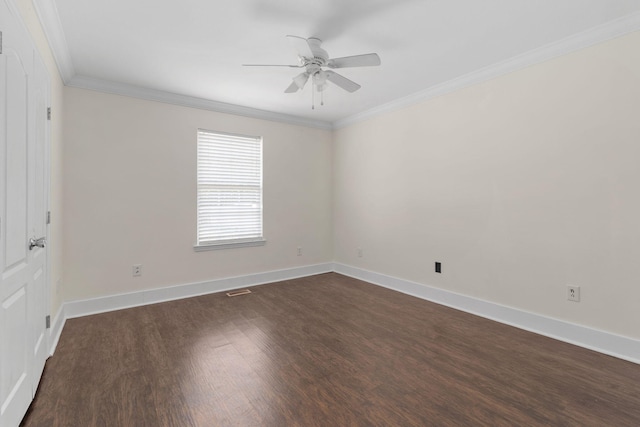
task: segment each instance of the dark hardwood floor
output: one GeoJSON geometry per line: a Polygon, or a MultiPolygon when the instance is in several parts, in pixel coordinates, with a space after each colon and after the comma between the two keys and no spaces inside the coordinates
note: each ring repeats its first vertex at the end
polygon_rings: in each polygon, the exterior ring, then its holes
{"type": "Polygon", "coordinates": [[[22,424],[26,426],[488,426],[640,426],[640,366],[441,306],[334,273],[253,287],[251,294],[232,298],[217,294],[68,320],[54,356],[48,360],[36,399],[22,424]]]}

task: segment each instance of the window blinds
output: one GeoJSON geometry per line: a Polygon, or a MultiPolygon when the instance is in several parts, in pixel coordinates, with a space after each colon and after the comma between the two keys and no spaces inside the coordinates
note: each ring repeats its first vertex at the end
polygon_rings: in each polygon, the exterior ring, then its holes
{"type": "Polygon", "coordinates": [[[262,138],[213,132],[198,129],[197,142],[197,246],[239,243],[262,240],[262,138]]]}

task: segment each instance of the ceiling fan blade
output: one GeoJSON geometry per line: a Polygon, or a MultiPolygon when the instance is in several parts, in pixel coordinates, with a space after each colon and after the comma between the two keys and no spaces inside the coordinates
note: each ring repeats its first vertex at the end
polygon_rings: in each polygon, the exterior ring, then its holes
{"type": "Polygon", "coordinates": [[[300,57],[309,58],[313,58],[314,54],[306,38],[290,35],[285,36],[288,38],[291,44],[297,53],[300,57]]]}
{"type": "Polygon", "coordinates": [[[285,93],[294,93],[298,91],[300,89],[294,80],[285,90],[285,93]]]}
{"type": "Polygon", "coordinates": [[[308,72],[304,72],[293,78],[294,84],[295,82],[299,89],[303,89],[303,88],[308,80],[310,75],[308,72]]]}
{"type": "Polygon", "coordinates": [[[345,77],[330,70],[325,70],[327,80],[328,80],[345,90],[349,92],[354,92],[360,88],[361,86],[345,77]]]}
{"type": "Polygon", "coordinates": [[[333,68],[362,67],[363,66],[377,66],[381,64],[381,61],[379,57],[376,53],[365,54],[331,59],[328,60],[327,65],[328,67],[333,68]]]}
{"type": "Polygon", "coordinates": [[[257,67],[284,67],[297,68],[301,68],[304,66],[300,65],[290,65],[270,64],[242,64],[242,66],[257,67]]]}
{"type": "Polygon", "coordinates": [[[303,88],[308,80],[310,75],[306,72],[304,72],[293,78],[293,82],[291,84],[285,91],[285,93],[294,93],[303,88]]]}

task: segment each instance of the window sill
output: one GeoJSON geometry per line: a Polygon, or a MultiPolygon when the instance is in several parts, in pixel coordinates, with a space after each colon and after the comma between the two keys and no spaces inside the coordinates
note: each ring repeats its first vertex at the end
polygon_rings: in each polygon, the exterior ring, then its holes
{"type": "Polygon", "coordinates": [[[194,245],[193,249],[197,252],[226,249],[238,248],[245,247],[250,247],[263,246],[267,243],[265,239],[258,239],[254,240],[236,242],[214,243],[199,245],[194,245]]]}

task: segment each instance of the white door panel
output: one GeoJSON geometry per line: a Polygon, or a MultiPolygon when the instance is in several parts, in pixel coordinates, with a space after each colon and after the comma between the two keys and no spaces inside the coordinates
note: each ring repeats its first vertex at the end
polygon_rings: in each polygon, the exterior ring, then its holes
{"type": "Polygon", "coordinates": [[[5,256],[6,267],[10,268],[17,263],[25,262],[27,254],[27,246],[24,237],[27,231],[27,162],[28,84],[28,73],[18,52],[7,45],[2,55],[5,92],[4,97],[6,103],[4,128],[6,133],[6,161],[4,166],[6,183],[6,192],[5,227],[6,231],[5,256]]]}
{"type": "MultiPolygon", "coordinates": [[[[29,323],[29,268],[27,256],[27,184],[28,114],[29,61],[31,57],[28,45],[19,41],[20,32],[16,25],[2,22],[3,42],[3,52],[0,56],[0,101],[2,105],[2,140],[3,150],[2,175],[3,181],[2,238],[1,242],[2,250],[2,284],[0,290],[0,341],[2,345],[0,360],[1,383],[0,388],[0,425],[10,425],[21,417],[31,401],[31,380],[29,372],[32,361],[28,345],[29,323]]],[[[7,16],[3,9],[1,16],[7,16]]]]}
{"type": "MultiPolygon", "coordinates": [[[[12,348],[11,354],[7,356],[3,355],[0,365],[3,377],[0,391],[2,398],[0,409],[0,425],[5,426],[18,425],[14,422],[21,419],[31,400],[31,388],[29,376],[29,356],[27,346],[23,344],[28,324],[27,312],[28,308],[26,282],[18,282],[15,291],[2,300],[0,320],[3,324],[1,338],[3,345],[12,348]]],[[[6,353],[4,347],[2,353],[6,353]]]]}
{"type": "Polygon", "coordinates": [[[48,277],[46,248],[29,249],[29,237],[46,237],[47,227],[45,223],[48,191],[47,147],[48,129],[46,118],[46,106],[48,102],[48,78],[44,67],[13,5],[6,0],[0,0],[0,29],[2,33],[0,59],[0,426],[18,425],[33,398],[47,355],[45,320],[47,309],[48,277]]]}

